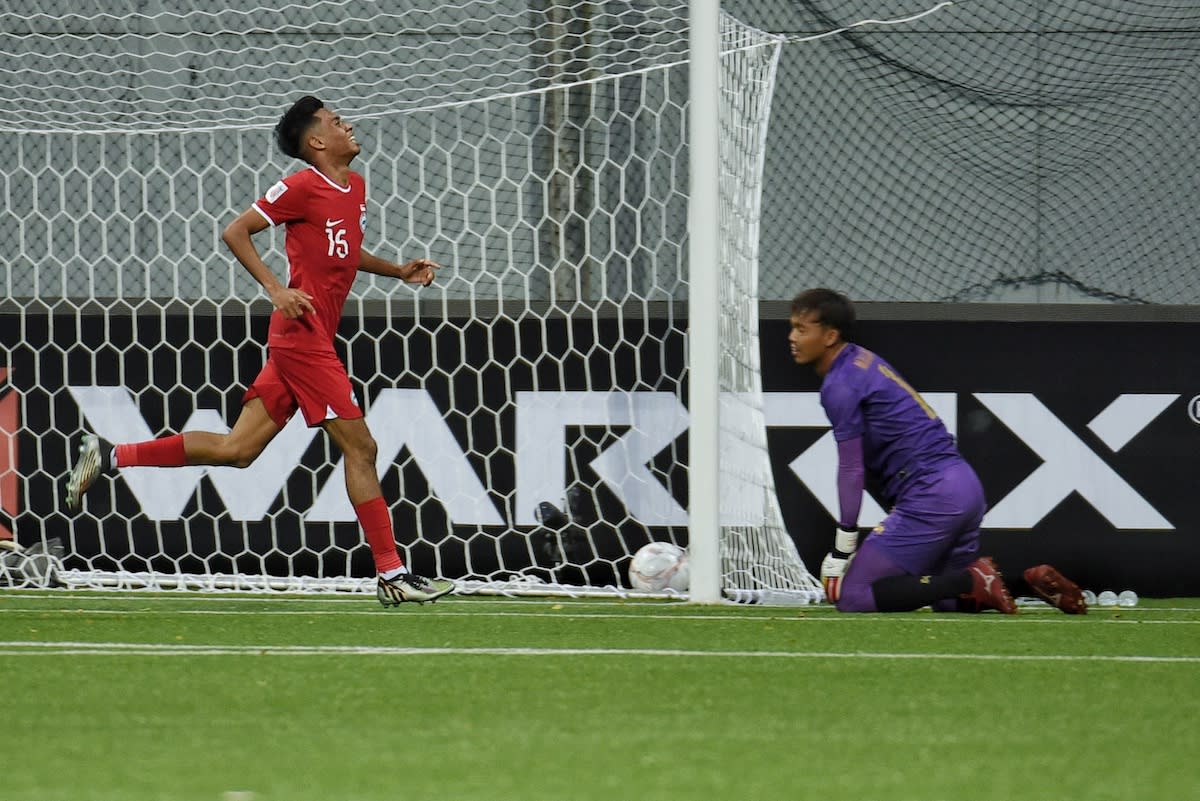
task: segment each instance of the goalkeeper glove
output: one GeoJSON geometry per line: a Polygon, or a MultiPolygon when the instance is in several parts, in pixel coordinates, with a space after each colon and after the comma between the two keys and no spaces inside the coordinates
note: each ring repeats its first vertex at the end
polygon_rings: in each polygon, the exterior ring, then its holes
{"type": "Polygon", "coordinates": [[[820,574],[827,600],[831,603],[836,603],[840,597],[842,581],[857,546],[858,536],[858,530],[843,529],[838,527],[834,549],[826,555],[822,562],[820,574]]]}

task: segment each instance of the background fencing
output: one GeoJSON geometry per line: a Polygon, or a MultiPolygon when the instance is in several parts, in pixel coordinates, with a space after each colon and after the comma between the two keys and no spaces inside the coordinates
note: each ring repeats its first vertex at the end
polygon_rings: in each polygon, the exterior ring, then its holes
{"type": "MultiPolygon", "coordinates": [[[[768,146],[762,239],[762,287],[765,297],[789,298],[804,285],[832,285],[860,300],[1114,302],[1193,304],[1200,302],[1200,240],[1195,223],[1200,182],[1200,5],[1187,0],[1150,3],[1073,0],[964,0],[903,26],[870,25],[815,42],[789,44],[783,49],[768,146]]],[[[723,7],[750,24],[791,37],[805,37],[869,18],[900,16],[934,5],[930,2],[879,3],[868,0],[727,0],[723,7]]]]}

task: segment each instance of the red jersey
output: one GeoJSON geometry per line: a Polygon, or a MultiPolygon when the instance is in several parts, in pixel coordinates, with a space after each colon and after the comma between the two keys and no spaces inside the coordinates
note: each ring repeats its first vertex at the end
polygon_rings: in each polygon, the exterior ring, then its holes
{"type": "Polygon", "coordinates": [[[348,186],[342,187],[311,166],[276,183],[252,206],[272,225],[286,224],[285,245],[288,263],[288,287],[302,290],[311,296],[316,313],[306,313],[295,319],[288,320],[276,309],[270,319],[268,347],[310,351],[331,351],[346,298],[357,274],[366,219],[366,193],[364,180],[358,173],[350,172],[348,186]]]}

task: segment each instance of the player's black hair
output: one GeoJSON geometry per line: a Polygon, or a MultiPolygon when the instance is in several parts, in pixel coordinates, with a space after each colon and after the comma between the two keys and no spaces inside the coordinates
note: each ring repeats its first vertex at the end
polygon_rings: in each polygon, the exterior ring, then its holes
{"type": "Polygon", "coordinates": [[[791,305],[791,311],[793,315],[815,312],[818,322],[838,331],[843,341],[854,342],[856,323],[856,313],[853,303],[843,294],[830,289],[816,288],[803,291],[794,298],[791,305]]]}
{"type": "Polygon", "coordinates": [[[310,95],[306,95],[295,102],[283,115],[275,128],[275,135],[278,146],[285,155],[294,158],[304,158],[301,154],[303,137],[316,120],[315,115],[318,110],[324,107],[322,101],[310,95]]]}

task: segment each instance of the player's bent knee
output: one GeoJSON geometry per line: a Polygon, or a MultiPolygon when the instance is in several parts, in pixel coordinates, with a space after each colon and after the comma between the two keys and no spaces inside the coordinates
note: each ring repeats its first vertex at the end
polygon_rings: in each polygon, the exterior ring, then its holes
{"type": "Polygon", "coordinates": [[[376,443],[373,438],[369,438],[361,443],[355,443],[354,445],[343,450],[343,457],[346,459],[372,466],[376,463],[378,452],[378,448],[376,443]]]}
{"type": "Polygon", "coordinates": [[[861,582],[851,582],[842,584],[840,596],[835,607],[841,612],[873,612],[877,611],[871,586],[861,582]]]}
{"type": "Polygon", "coordinates": [[[222,450],[222,460],[224,464],[237,468],[245,468],[250,466],[257,458],[261,453],[262,449],[238,444],[228,444],[222,450]]]}

